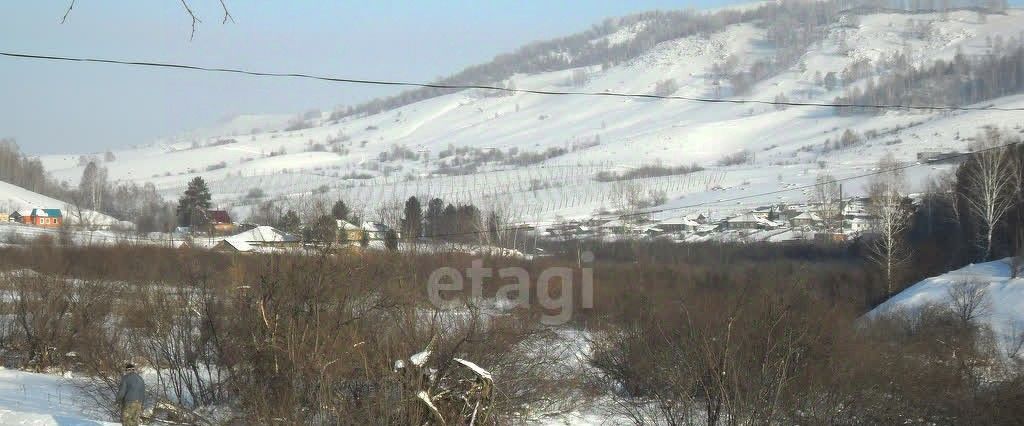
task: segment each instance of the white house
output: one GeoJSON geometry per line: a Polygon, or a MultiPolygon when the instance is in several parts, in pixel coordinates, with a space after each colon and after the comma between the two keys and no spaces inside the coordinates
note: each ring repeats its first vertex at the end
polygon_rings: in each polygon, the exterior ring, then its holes
{"type": "MultiPolygon", "coordinates": [[[[367,236],[371,240],[382,240],[385,238],[386,234],[391,228],[383,223],[377,222],[368,221],[363,223],[361,227],[363,231],[367,236]]],[[[399,238],[401,237],[399,234],[399,238]]]]}
{"type": "Polygon", "coordinates": [[[693,231],[700,227],[702,224],[693,219],[688,216],[679,217],[666,219],[658,223],[657,227],[666,232],[676,232],[693,231]]]}
{"type": "Polygon", "coordinates": [[[269,226],[259,226],[247,231],[224,238],[223,240],[230,240],[234,242],[242,242],[246,243],[250,246],[278,246],[297,245],[301,242],[301,238],[269,226]]]}
{"type": "Polygon", "coordinates": [[[790,219],[790,223],[792,227],[813,226],[820,224],[822,220],[818,214],[810,211],[806,211],[790,219]]]}
{"type": "Polygon", "coordinates": [[[857,217],[846,222],[849,226],[849,231],[856,233],[870,232],[872,228],[872,221],[868,219],[857,217]]]}

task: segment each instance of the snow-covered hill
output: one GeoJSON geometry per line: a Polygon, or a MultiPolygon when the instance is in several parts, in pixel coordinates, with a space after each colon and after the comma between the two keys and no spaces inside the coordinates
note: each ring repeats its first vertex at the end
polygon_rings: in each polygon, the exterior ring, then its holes
{"type": "Polygon", "coordinates": [[[32,207],[59,208],[64,208],[66,203],[28,190],[8,183],[0,181],[0,214],[4,214],[9,213],[14,210],[32,207]]]}
{"type": "Polygon", "coordinates": [[[954,298],[961,300],[971,300],[966,291],[956,291],[969,286],[975,286],[981,301],[979,310],[980,320],[988,324],[996,334],[1000,343],[1005,345],[1024,333],[1024,277],[1011,278],[1010,259],[971,265],[939,276],[926,279],[904,290],[877,307],[868,314],[869,317],[897,311],[918,309],[929,306],[950,306],[954,298]]]}
{"type": "Polygon", "coordinates": [[[59,200],[4,182],[0,181],[0,218],[6,220],[8,214],[16,210],[36,208],[54,208],[62,210],[65,218],[71,224],[93,227],[110,227],[114,226],[131,227],[130,223],[122,222],[110,216],[94,211],[74,208],[67,202],[59,200]]]}
{"type": "MultiPolygon", "coordinates": [[[[105,163],[112,180],[152,182],[169,198],[177,197],[191,177],[199,174],[209,181],[218,205],[241,207],[272,196],[323,193],[373,211],[376,206],[416,195],[428,195],[483,205],[516,205],[520,220],[537,221],[592,214],[596,209],[614,209],[614,183],[594,182],[593,175],[602,170],[624,170],[657,161],[667,165],[698,164],[708,169],[699,173],[638,180],[643,188],[667,195],[666,207],[701,205],[699,210],[720,213],[773,202],[802,202],[808,193],[797,191],[727,203],[722,200],[810,184],[823,172],[840,178],[865,173],[886,152],[911,163],[921,151],[967,150],[967,138],[989,123],[1019,131],[1024,121],[1020,112],[977,111],[950,113],[891,111],[883,115],[840,116],[827,107],[792,107],[780,110],[768,105],[695,103],[686,101],[518,94],[507,96],[472,90],[436,97],[377,114],[332,120],[328,113],[296,118],[290,131],[282,117],[247,116],[213,129],[144,147],[113,152],[115,160],[105,163]],[[437,174],[458,155],[442,156],[460,150],[480,156],[498,151],[508,155],[554,153],[545,161],[517,167],[497,161],[478,164],[475,173],[454,177],[437,174]],[[848,129],[865,136],[862,144],[828,152],[814,148],[837,139],[848,129]],[[752,163],[720,166],[720,159],[743,150],[754,154],[752,163]],[[262,191],[263,198],[251,197],[254,188],[262,191]]],[[[821,75],[841,72],[857,60],[872,60],[875,75],[887,75],[883,59],[904,51],[915,65],[953,56],[959,50],[970,56],[987,53],[993,41],[1019,37],[1024,24],[1024,11],[1012,9],[1005,14],[980,15],[971,11],[940,13],[874,13],[832,25],[819,43],[811,44],[797,65],[756,82],[749,93],[735,98],[770,100],[781,94],[792,101],[829,102],[847,88],[866,84],[863,80],[851,81],[829,91],[817,81],[821,75]]],[[[644,93],[666,90],[676,95],[696,97],[732,97],[730,84],[712,75],[713,66],[737,57],[736,69],[745,69],[779,52],[762,25],[740,22],[708,36],[692,36],[664,42],[625,63],[511,77],[510,82],[517,88],[644,93]]],[[[42,156],[45,167],[60,178],[76,183],[82,172],[77,154],[42,156]]],[[[908,174],[914,185],[944,166],[912,168],[908,174]]],[[[985,103],[1003,107],[1024,107],[1024,95],[996,99],[985,103]]],[[[630,39],[628,27],[606,37],[608,43],[630,39]]],[[[863,190],[862,183],[850,182],[845,190],[852,195],[863,190]]]]}

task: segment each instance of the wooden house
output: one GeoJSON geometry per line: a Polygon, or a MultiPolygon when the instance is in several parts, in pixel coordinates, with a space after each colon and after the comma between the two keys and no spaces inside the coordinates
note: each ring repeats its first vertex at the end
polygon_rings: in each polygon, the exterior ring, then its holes
{"type": "Polygon", "coordinates": [[[15,211],[8,216],[8,221],[29,225],[52,228],[61,226],[63,222],[63,215],[61,209],[50,209],[34,208],[23,210],[15,211]]]}

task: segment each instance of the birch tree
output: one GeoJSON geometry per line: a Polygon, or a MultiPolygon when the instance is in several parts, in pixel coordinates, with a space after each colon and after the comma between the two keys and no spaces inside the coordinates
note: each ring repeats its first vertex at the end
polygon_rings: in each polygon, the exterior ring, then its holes
{"type": "Polygon", "coordinates": [[[983,260],[989,260],[993,252],[993,236],[1000,222],[1014,206],[1021,183],[1018,169],[1019,165],[1009,148],[990,148],[998,146],[1002,138],[989,132],[986,138],[989,148],[974,154],[967,164],[963,197],[966,202],[969,214],[977,218],[981,225],[978,237],[978,248],[984,251],[983,260]]]}
{"type": "Polygon", "coordinates": [[[872,225],[874,237],[868,245],[869,258],[881,268],[885,276],[888,294],[892,294],[894,285],[900,271],[911,259],[911,251],[903,238],[909,227],[911,215],[903,191],[905,187],[905,178],[900,164],[890,153],[878,161],[879,174],[874,175],[869,185],[868,192],[870,200],[868,207],[869,213],[873,216],[872,225]]]}

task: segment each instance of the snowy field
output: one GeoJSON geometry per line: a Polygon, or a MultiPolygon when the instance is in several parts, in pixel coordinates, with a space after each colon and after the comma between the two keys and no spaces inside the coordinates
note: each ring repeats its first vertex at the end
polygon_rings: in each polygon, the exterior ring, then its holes
{"type": "Polygon", "coordinates": [[[40,374],[0,368],[0,425],[31,425],[92,426],[120,424],[91,419],[104,417],[97,414],[90,402],[80,394],[72,378],[51,374],[40,374]]]}

